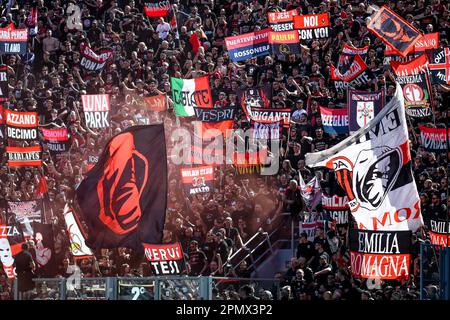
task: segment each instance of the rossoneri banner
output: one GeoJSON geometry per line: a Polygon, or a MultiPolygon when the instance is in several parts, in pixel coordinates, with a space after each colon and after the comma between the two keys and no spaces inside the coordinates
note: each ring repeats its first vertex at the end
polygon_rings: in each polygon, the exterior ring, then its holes
{"type": "Polygon", "coordinates": [[[92,128],[106,128],[110,126],[109,119],[110,103],[109,94],[99,94],[97,95],[82,95],[82,99],[83,109],[85,115],[85,119],[87,127],[92,128]]]}
{"type": "MultiPolygon", "coordinates": [[[[420,132],[421,141],[421,145],[425,148],[426,151],[433,152],[443,152],[450,147],[447,145],[446,128],[431,128],[423,126],[419,126],[420,132]]],[[[448,141],[450,142],[450,130],[447,128],[448,141]]]]}
{"type": "Polygon", "coordinates": [[[299,36],[301,40],[309,40],[314,39],[329,38],[329,25],[330,27],[329,13],[322,13],[320,14],[316,14],[300,15],[294,16],[294,28],[298,30],[299,36]]]}
{"type": "Polygon", "coordinates": [[[6,109],[5,114],[7,130],[7,138],[15,140],[30,141],[38,139],[38,117],[37,112],[18,112],[6,109]]]}
{"type": "Polygon", "coordinates": [[[256,57],[270,54],[269,36],[270,28],[265,28],[267,29],[257,31],[235,36],[225,38],[225,41],[227,48],[231,61],[237,62],[256,57]]]}
{"type": "Polygon", "coordinates": [[[154,275],[179,275],[182,271],[184,258],[181,245],[179,243],[171,244],[149,244],[143,243],[146,258],[149,261],[154,275]]]}
{"type": "Polygon", "coordinates": [[[24,54],[27,52],[28,30],[27,28],[21,29],[16,29],[13,22],[4,28],[0,28],[0,54],[24,54]]]}
{"type": "Polygon", "coordinates": [[[450,246],[450,225],[447,221],[443,220],[431,219],[430,222],[429,229],[429,233],[430,239],[432,244],[437,245],[439,245],[443,247],[447,247],[450,246]]]}
{"type": "Polygon", "coordinates": [[[49,150],[50,151],[55,153],[64,152],[68,151],[69,146],[68,144],[69,140],[67,128],[46,129],[43,127],[42,132],[44,140],[49,150]]]}
{"type": "Polygon", "coordinates": [[[7,154],[7,163],[9,167],[19,167],[34,166],[38,166],[38,167],[42,166],[42,150],[41,146],[19,147],[14,147],[6,146],[5,150],[7,154]]]}
{"type": "Polygon", "coordinates": [[[181,171],[182,181],[185,191],[187,195],[193,195],[199,193],[208,193],[213,191],[214,171],[214,166],[201,166],[203,167],[189,168],[182,168],[181,171]]]}
{"type": "Polygon", "coordinates": [[[381,279],[385,280],[408,279],[410,272],[411,250],[411,241],[412,231],[375,231],[351,229],[349,234],[350,246],[350,261],[352,274],[364,278],[381,279]]]}
{"type": "Polygon", "coordinates": [[[272,123],[282,123],[284,127],[290,127],[290,122],[291,110],[288,108],[283,108],[279,109],[275,108],[264,108],[252,107],[251,109],[250,118],[251,120],[259,123],[263,123],[267,124],[272,123]]]}

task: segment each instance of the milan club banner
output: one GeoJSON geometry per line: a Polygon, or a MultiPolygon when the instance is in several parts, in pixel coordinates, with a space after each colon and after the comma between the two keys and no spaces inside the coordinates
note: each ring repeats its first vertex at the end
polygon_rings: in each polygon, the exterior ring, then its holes
{"type": "Polygon", "coordinates": [[[426,51],[436,49],[439,47],[439,34],[437,31],[436,33],[424,34],[422,38],[415,43],[414,48],[407,56],[403,57],[397,54],[395,50],[394,51],[390,45],[386,45],[384,62],[385,65],[389,65],[389,62],[392,61],[407,62],[412,60],[426,51]]]}
{"type": "Polygon", "coordinates": [[[24,201],[7,201],[7,212],[8,222],[11,218],[16,221],[20,227],[24,237],[29,238],[33,236],[33,223],[37,222],[41,223],[43,214],[43,202],[41,198],[36,200],[24,201]]]}
{"type": "Polygon", "coordinates": [[[54,247],[54,243],[53,224],[43,224],[38,222],[34,222],[33,226],[35,245],[35,260],[37,269],[36,271],[39,276],[44,277],[54,277],[57,273],[56,255],[54,247]]]}
{"type": "Polygon", "coordinates": [[[362,86],[368,83],[371,76],[366,64],[360,56],[356,55],[353,60],[352,64],[349,66],[347,71],[343,74],[340,73],[339,70],[332,65],[330,67],[330,77],[334,82],[336,90],[349,88],[354,87],[362,86]]]}
{"type": "Polygon", "coordinates": [[[300,53],[299,34],[295,29],[291,31],[275,32],[273,31],[269,32],[269,43],[272,48],[272,54],[277,55],[285,55],[296,54],[300,53]]]}
{"type": "Polygon", "coordinates": [[[175,114],[179,116],[186,117],[195,115],[194,108],[212,108],[212,98],[208,75],[207,76],[191,79],[171,78],[172,94],[175,114]]]}
{"type": "Polygon", "coordinates": [[[194,195],[200,193],[208,193],[213,191],[214,173],[214,166],[201,166],[203,167],[189,168],[182,168],[181,171],[182,181],[185,191],[187,195],[194,195]]]}
{"type": "Polygon", "coordinates": [[[162,95],[158,95],[149,97],[145,97],[144,100],[149,110],[152,111],[159,112],[163,112],[167,110],[167,98],[166,94],[160,94],[162,95]]]}
{"type": "Polygon", "coordinates": [[[321,196],[322,198],[322,193],[319,181],[316,176],[311,179],[308,183],[305,183],[301,174],[299,172],[299,185],[302,197],[304,201],[306,207],[310,212],[315,209],[315,208],[320,202],[321,196]]]}
{"type": "Polygon", "coordinates": [[[439,220],[431,219],[430,222],[429,229],[429,233],[430,239],[432,244],[437,245],[444,247],[449,247],[450,245],[450,224],[446,223],[448,222],[444,220],[439,220]]]}
{"type": "Polygon", "coordinates": [[[19,112],[6,109],[4,113],[6,119],[7,133],[7,138],[17,140],[27,141],[36,140],[38,137],[38,116],[37,112],[19,112]]]}
{"type": "Polygon", "coordinates": [[[106,128],[110,126],[109,118],[110,104],[110,99],[108,94],[100,94],[96,95],[81,95],[82,101],[83,109],[85,117],[86,126],[90,128],[106,128]]]}
{"type": "Polygon", "coordinates": [[[411,231],[374,231],[351,229],[349,234],[351,270],[353,275],[365,278],[388,280],[400,280],[409,278],[411,255],[411,231]]]}
{"type": "Polygon", "coordinates": [[[221,144],[219,139],[210,142],[204,141],[194,141],[194,144],[191,145],[191,159],[190,164],[208,165],[220,165],[224,163],[223,148],[225,147],[221,144]]]}
{"type": "Polygon", "coordinates": [[[184,259],[182,249],[180,243],[170,244],[151,244],[143,243],[145,255],[147,259],[150,263],[154,275],[178,275],[183,271],[182,266],[184,259]]]}
{"type": "Polygon", "coordinates": [[[335,222],[337,225],[346,224],[349,222],[348,216],[350,212],[350,208],[348,202],[347,196],[339,196],[335,194],[331,195],[322,194],[322,208],[325,214],[327,214],[333,222],[335,222]]]}
{"type": "Polygon", "coordinates": [[[441,48],[439,49],[435,49],[432,54],[432,58],[429,65],[429,70],[431,74],[431,80],[433,84],[450,84],[450,48],[441,48]]]}
{"type": "Polygon", "coordinates": [[[82,259],[92,257],[93,253],[90,248],[86,244],[86,236],[78,219],[74,212],[67,207],[66,207],[64,212],[64,216],[66,227],[67,233],[69,237],[70,243],[70,251],[72,255],[75,259],[82,259]]]}
{"type": "Polygon", "coordinates": [[[368,30],[374,34],[401,56],[404,57],[413,50],[414,46],[418,40],[422,39],[421,33],[414,27],[387,7],[384,6],[374,14],[367,26],[368,30]]]}
{"type": "Polygon", "coordinates": [[[6,146],[5,150],[7,154],[7,163],[9,167],[28,167],[33,166],[42,167],[42,146],[20,147],[12,147],[6,146]]]}
{"type": "Polygon", "coordinates": [[[102,71],[109,59],[113,57],[113,49],[102,49],[99,54],[95,53],[90,47],[90,46],[85,43],[80,43],[80,49],[81,57],[80,64],[83,68],[89,71],[102,71]]]}
{"type": "Polygon", "coordinates": [[[366,46],[361,48],[356,48],[351,46],[347,44],[344,44],[341,54],[339,57],[338,65],[338,69],[341,74],[346,72],[350,67],[353,63],[354,58],[355,56],[359,56],[364,60],[370,46],[366,46]]]}
{"type": "MultiPolygon", "coordinates": [[[[420,131],[421,143],[425,150],[431,152],[445,152],[448,148],[447,144],[446,129],[444,128],[431,128],[423,126],[419,126],[420,131]]],[[[450,142],[450,130],[448,128],[447,134],[450,142]]]]}
{"type": "Polygon", "coordinates": [[[352,90],[348,90],[348,97],[347,95],[348,103],[348,112],[349,130],[351,134],[370,123],[380,111],[384,106],[385,97],[384,96],[384,91],[380,91],[372,92],[352,90]]]}
{"type": "Polygon", "coordinates": [[[427,69],[428,60],[426,54],[422,54],[422,55],[409,62],[403,63],[393,61],[390,64],[396,76],[396,81],[402,86],[405,103],[406,112],[409,116],[418,118],[427,117],[432,115],[430,85],[427,69]]]}
{"type": "Polygon", "coordinates": [[[290,120],[291,112],[290,108],[279,108],[281,109],[273,108],[251,108],[250,119],[256,122],[267,124],[270,123],[282,123],[284,127],[290,127],[290,120]]]}
{"type": "Polygon", "coordinates": [[[64,152],[68,151],[69,147],[69,139],[68,132],[67,128],[47,129],[42,128],[43,137],[49,150],[50,151],[56,153],[64,152]]]}
{"type": "Polygon", "coordinates": [[[294,28],[298,30],[299,35],[302,40],[320,39],[329,37],[329,28],[330,26],[329,13],[322,13],[320,14],[316,14],[298,15],[294,17],[294,28]]]}
{"type": "Polygon", "coordinates": [[[196,114],[196,117],[198,121],[207,122],[219,122],[229,120],[234,120],[235,112],[235,107],[210,108],[203,108],[196,107],[194,110],[196,114]]]}
{"type": "Polygon", "coordinates": [[[4,28],[0,28],[0,54],[8,55],[13,54],[18,54],[22,55],[27,53],[28,32],[28,28],[20,29],[16,29],[13,22],[4,28]]]}
{"type": "Polygon", "coordinates": [[[2,65],[1,67],[0,65],[0,101],[4,101],[8,99],[9,93],[8,79],[8,75],[7,72],[8,68],[6,65],[2,65]]]}
{"type": "Polygon", "coordinates": [[[252,121],[253,137],[254,139],[275,140],[279,140],[281,135],[281,133],[283,126],[279,124],[281,123],[280,122],[268,123],[263,123],[252,121]]]}
{"type": "Polygon", "coordinates": [[[401,87],[397,82],[395,94],[390,101],[368,125],[360,129],[351,136],[329,149],[320,152],[306,154],[306,165],[312,167],[326,167],[335,172],[338,183],[346,193],[351,211],[360,229],[389,231],[396,230],[410,230],[415,231],[424,224],[420,209],[420,200],[412,173],[412,164],[409,146],[409,139],[405,113],[403,93],[401,87]]]}
{"type": "Polygon", "coordinates": [[[297,9],[291,9],[293,10],[278,12],[268,12],[268,22],[273,31],[277,32],[290,31],[294,29],[294,17],[298,15],[298,13],[297,9]]]}
{"type": "Polygon", "coordinates": [[[159,0],[154,1],[145,1],[144,6],[144,12],[147,17],[155,18],[168,16],[171,9],[171,5],[169,0],[159,0]]]}
{"type": "Polygon", "coordinates": [[[14,257],[22,251],[21,246],[24,242],[23,234],[21,232],[15,225],[8,223],[8,225],[4,224],[0,224],[0,261],[2,265],[4,271],[8,279],[16,279],[15,262],[14,257]]]}
{"type": "Polygon", "coordinates": [[[251,58],[260,56],[269,55],[270,53],[269,36],[270,28],[266,28],[266,29],[235,36],[225,38],[225,42],[229,56],[231,61],[236,62],[243,61],[251,58]]]}
{"type": "Polygon", "coordinates": [[[324,107],[320,107],[322,122],[324,131],[329,134],[345,134],[349,132],[348,119],[348,113],[347,109],[333,109],[324,107]]]}
{"type": "Polygon", "coordinates": [[[82,217],[88,228],[89,236],[86,243],[91,249],[105,248],[128,247],[138,251],[142,249],[142,242],[157,243],[162,241],[162,233],[165,219],[167,187],[167,160],[164,129],[163,124],[143,126],[134,126],[123,131],[112,138],[105,147],[102,155],[97,165],[89,172],[76,191],[82,217]]]}

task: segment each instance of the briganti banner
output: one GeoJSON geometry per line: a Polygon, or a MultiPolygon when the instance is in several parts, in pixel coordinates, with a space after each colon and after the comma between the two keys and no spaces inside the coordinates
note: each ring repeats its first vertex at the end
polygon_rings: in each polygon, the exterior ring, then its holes
{"type": "Polygon", "coordinates": [[[186,195],[192,195],[200,193],[208,193],[213,191],[214,171],[214,166],[201,166],[203,167],[187,168],[182,168],[181,171],[182,182],[186,193],[186,195]]]}
{"type": "Polygon", "coordinates": [[[349,128],[350,134],[358,130],[371,122],[380,111],[383,107],[385,98],[384,95],[384,91],[380,91],[372,92],[352,90],[348,90],[348,102],[349,128]]]}
{"type": "Polygon", "coordinates": [[[269,37],[270,27],[265,29],[240,35],[225,38],[225,41],[228,53],[230,57],[231,61],[237,62],[260,56],[269,55],[270,53],[269,37]]]}
{"type": "Polygon", "coordinates": [[[350,262],[352,274],[363,278],[367,278],[387,280],[404,280],[408,278],[410,273],[411,251],[411,231],[374,231],[351,229],[349,234],[350,246],[350,262]]]}
{"type": "Polygon", "coordinates": [[[100,94],[96,95],[81,95],[82,101],[84,114],[85,116],[86,126],[90,128],[106,128],[110,126],[109,119],[110,103],[109,94],[100,94]]]}
{"type": "Polygon", "coordinates": [[[15,54],[26,54],[27,52],[28,32],[28,28],[16,29],[13,22],[4,28],[0,28],[0,54],[6,55],[15,54]]]}
{"type": "Polygon", "coordinates": [[[344,134],[349,132],[348,121],[348,113],[347,109],[333,109],[324,107],[320,107],[320,110],[322,121],[324,131],[329,134],[344,134]]]}
{"type": "Polygon", "coordinates": [[[328,38],[329,36],[329,28],[330,24],[329,13],[323,13],[319,14],[298,15],[294,17],[294,28],[298,30],[299,35],[300,39],[305,40],[328,38]]]}
{"type": "Polygon", "coordinates": [[[175,114],[182,117],[193,116],[195,115],[194,107],[207,108],[212,108],[212,99],[210,85],[208,76],[191,79],[171,78],[172,95],[173,99],[175,114]]]}
{"type": "Polygon", "coordinates": [[[144,250],[147,261],[149,261],[153,272],[155,276],[164,275],[179,275],[182,271],[184,258],[182,250],[180,243],[168,244],[149,244],[143,243],[144,250]]]}
{"type": "MultiPolygon", "coordinates": [[[[421,144],[425,149],[426,151],[433,152],[445,152],[445,150],[449,148],[447,145],[446,128],[434,128],[423,126],[419,126],[420,132],[421,144]]],[[[450,141],[450,129],[447,129],[448,141],[450,141]]]]}
{"type": "Polygon", "coordinates": [[[320,152],[305,154],[306,165],[312,167],[326,167],[334,171],[339,185],[345,190],[351,210],[359,229],[391,231],[396,230],[410,230],[415,231],[423,225],[423,221],[420,208],[420,200],[412,172],[412,164],[409,146],[409,139],[404,106],[404,99],[401,87],[397,82],[395,94],[390,101],[368,125],[360,129],[351,136],[329,149],[320,152]]]}

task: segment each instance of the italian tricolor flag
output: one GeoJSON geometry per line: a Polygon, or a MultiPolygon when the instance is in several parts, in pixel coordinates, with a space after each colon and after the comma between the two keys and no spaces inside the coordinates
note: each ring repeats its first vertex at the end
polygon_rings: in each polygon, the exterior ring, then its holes
{"type": "Polygon", "coordinates": [[[194,107],[207,108],[211,108],[213,107],[208,75],[194,79],[181,79],[172,77],[171,80],[172,94],[174,106],[174,110],[177,116],[187,117],[195,115],[194,107]]]}

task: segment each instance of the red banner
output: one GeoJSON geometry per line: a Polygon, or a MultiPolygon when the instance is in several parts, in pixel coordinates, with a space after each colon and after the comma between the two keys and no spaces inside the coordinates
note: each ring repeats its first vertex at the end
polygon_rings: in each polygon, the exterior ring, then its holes
{"type": "Polygon", "coordinates": [[[7,146],[5,149],[7,153],[8,159],[7,163],[9,167],[28,166],[42,166],[42,160],[41,155],[42,149],[40,146],[22,147],[11,147],[7,146]]]}
{"type": "Polygon", "coordinates": [[[159,112],[166,111],[167,107],[166,103],[167,99],[166,94],[160,94],[162,95],[158,95],[149,97],[145,97],[144,99],[147,105],[149,110],[159,112]]]}

